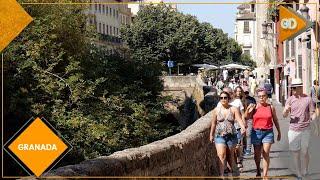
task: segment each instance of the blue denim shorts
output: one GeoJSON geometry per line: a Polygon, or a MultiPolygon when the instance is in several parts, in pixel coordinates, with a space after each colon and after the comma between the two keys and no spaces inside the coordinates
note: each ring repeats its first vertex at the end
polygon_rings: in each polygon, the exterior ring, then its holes
{"type": "Polygon", "coordinates": [[[251,136],[251,141],[253,145],[262,145],[264,143],[272,143],[270,144],[274,143],[274,134],[273,129],[268,130],[264,130],[252,129],[251,136]]]}
{"type": "Polygon", "coordinates": [[[241,144],[243,137],[243,135],[241,133],[241,129],[238,129],[237,132],[237,143],[240,144],[241,144]]]}
{"type": "Polygon", "coordinates": [[[237,137],[238,136],[229,134],[224,136],[216,135],[215,139],[215,143],[218,144],[223,144],[229,147],[232,147],[236,145],[237,143],[237,137]]]}

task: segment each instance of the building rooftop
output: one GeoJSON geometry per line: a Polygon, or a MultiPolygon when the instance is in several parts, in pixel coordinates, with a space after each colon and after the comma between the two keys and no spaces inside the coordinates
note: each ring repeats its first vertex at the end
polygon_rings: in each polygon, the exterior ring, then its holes
{"type": "Polygon", "coordinates": [[[237,9],[241,10],[248,9],[250,8],[250,4],[242,4],[238,6],[237,9]]]}
{"type": "Polygon", "coordinates": [[[242,10],[246,9],[250,9],[250,6],[251,4],[256,2],[257,1],[253,0],[252,1],[242,4],[237,7],[237,9],[242,10]]]}
{"type": "Polygon", "coordinates": [[[244,14],[238,14],[236,18],[236,20],[255,20],[256,18],[255,13],[246,13],[244,14]]]}

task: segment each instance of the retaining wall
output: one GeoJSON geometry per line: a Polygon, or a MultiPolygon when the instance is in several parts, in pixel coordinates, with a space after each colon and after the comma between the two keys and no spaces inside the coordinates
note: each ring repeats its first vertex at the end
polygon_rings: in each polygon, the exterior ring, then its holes
{"type": "Polygon", "coordinates": [[[182,132],[173,136],[163,139],[141,147],[128,149],[122,151],[116,152],[109,156],[101,157],[84,161],[80,164],[65,166],[49,172],[44,175],[49,176],[204,176],[217,175],[217,162],[216,151],[212,143],[209,142],[209,135],[211,120],[211,113],[209,113],[202,117],[182,132]]]}
{"type": "Polygon", "coordinates": [[[165,89],[170,88],[180,88],[195,87],[197,82],[196,81],[197,76],[163,76],[162,79],[164,84],[163,84],[165,89]]]}
{"type": "MultiPolygon", "coordinates": [[[[212,115],[209,113],[197,120],[191,125],[180,133],[170,137],[136,148],[132,148],[117,152],[110,155],[89,160],[84,161],[79,164],[62,167],[44,174],[47,176],[209,176],[218,174],[218,169],[217,167],[218,161],[215,148],[212,143],[209,142],[209,135],[212,115]]],[[[199,106],[199,103],[204,99],[203,88],[204,84],[199,77],[193,76],[164,76],[163,80],[165,88],[187,88],[194,87],[193,94],[198,106],[200,115],[205,113],[199,106]]]]}

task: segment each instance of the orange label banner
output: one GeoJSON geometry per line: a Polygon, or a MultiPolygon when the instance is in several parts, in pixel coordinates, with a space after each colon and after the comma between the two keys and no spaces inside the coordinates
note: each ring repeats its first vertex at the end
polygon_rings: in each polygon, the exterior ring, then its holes
{"type": "Polygon", "coordinates": [[[299,14],[295,11],[293,9],[280,6],[279,10],[280,22],[280,26],[279,41],[282,42],[288,39],[291,39],[297,36],[303,32],[308,28],[312,26],[312,23],[299,14]]]}
{"type": "Polygon", "coordinates": [[[31,16],[27,13],[24,10],[16,0],[2,0],[0,4],[0,52],[5,48],[8,46],[8,45],[15,37],[19,35],[24,28],[33,20],[31,16]]]}
{"type": "Polygon", "coordinates": [[[24,130],[20,130],[12,139],[14,140],[9,142],[8,149],[16,156],[15,160],[19,160],[23,163],[19,163],[22,167],[25,166],[30,170],[38,177],[46,170],[60,157],[64,154],[67,149],[71,150],[71,145],[65,143],[55,132],[52,126],[44,119],[37,118],[29,124],[29,122],[27,126],[24,130]]]}

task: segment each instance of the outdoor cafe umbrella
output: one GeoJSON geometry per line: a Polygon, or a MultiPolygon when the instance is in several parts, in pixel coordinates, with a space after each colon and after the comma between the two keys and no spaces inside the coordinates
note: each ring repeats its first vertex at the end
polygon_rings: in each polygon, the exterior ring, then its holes
{"type": "Polygon", "coordinates": [[[228,65],[220,66],[220,68],[233,69],[249,69],[249,66],[247,66],[236,64],[226,64],[228,65]]]}
{"type": "Polygon", "coordinates": [[[195,64],[191,66],[207,69],[218,69],[218,67],[213,65],[205,64],[195,64]]]}

